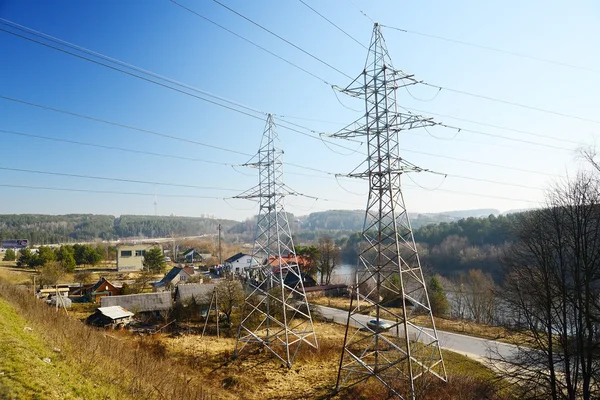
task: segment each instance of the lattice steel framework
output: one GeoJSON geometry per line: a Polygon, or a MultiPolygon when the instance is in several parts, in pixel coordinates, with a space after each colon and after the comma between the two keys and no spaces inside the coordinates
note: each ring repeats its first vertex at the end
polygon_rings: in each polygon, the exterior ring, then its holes
{"type": "Polygon", "coordinates": [[[399,113],[395,95],[398,88],[418,83],[412,76],[393,68],[379,25],[375,24],[364,71],[343,92],[355,97],[364,98],[366,109],[363,124],[354,123],[332,136],[344,138],[360,136],[367,138],[368,158],[349,175],[369,180],[369,193],[362,234],[364,241],[359,256],[359,265],[348,317],[343,351],[341,356],[337,384],[338,390],[376,377],[389,390],[389,394],[405,399],[414,399],[419,387],[430,374],[443,380],[447,378],[419,258],[401,188],[401,175],[406,172],[423,170],[401,159],[399,149],[399,133],[404,130],[435,125],[434,121],[412,114],[399,113]],[[376,319],[376,324],[366,324],[366,319],[376,319]],[[425,323],[430,323],[433,329],[420,327],[425,323]],[[391,328],[379,325],[388,322],[391,328]],[[366,311],[371,317],[365,316],[366,311]]]}
{"type": "Polygon", "coordinates": [[[259,203],[259,211],[252,254],[252,261],[247,279],[249,293],[246,297],[238,333],[234,357],[238,357],[253,346],[262,346],[290,368],[302,342],[317,349],[318,345],[299,267],[294,248],[287,214],[284,209],[284,196],[297,194],[286,187],[283,182],[282,151],[275,148],[276,133],[272,116],[268,115],[266,124],[256,162],[245,164],[259,169],[259,184],[236,198],[257,199],[259,203]]]}

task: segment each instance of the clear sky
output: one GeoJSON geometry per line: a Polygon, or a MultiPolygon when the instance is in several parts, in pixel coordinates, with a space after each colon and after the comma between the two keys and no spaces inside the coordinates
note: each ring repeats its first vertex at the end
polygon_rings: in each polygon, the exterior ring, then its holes
{"type": "MultiPolygon", "coordinates": [[[[600,3],[591,0],[566,3],[558,1],[431,1],[303,0],[365,46],[370,42],[374,21],[410,32],[382,28],[394,66],[430,84],[565,114],[557,115],[420,85],[398,91],[398,103],[444,123],[466,129],[460,132],[439,128],[401,133],[402,156],[416,165],[448,174],[448,178],[422,173],[403,178],[407,208],[413,212],[437,212],[456,209],[495,208],[504,211],[538,206],[551,182],[574,173],[582,166],[574,149],[595,144],[600,127],[598,88],[600,84],[600,3]],[[416,32],[531,56],[527,58],[421,35],[416,32]],[[508,131],[467,121],[512,128],[508,131]]],[[[246,162],[257,151],[265,123],[264,115],[235,106],[251,117],[7,33],[11,32],[64,49],[70,49],[0,22],[0,96],[71,112],[188,140],[175,140],[0,98],[0,213],[51,213],[154,214],[154,192],[158,215],[214,216],[239,220],[257,213],[256,203],[229,198],[257,184],[257,170],[230,166],[246,162]],[[38,174],[14,169],[111,178],[106,180],[38,174]],[[186,187],[117,181],[113,178],[191,186],[186,187]],[[81,192],[34,189],[30,187],[77,189],[81,192]]],[[[0,0],[0,18],[194,87],[258,111],[275,113],[280,146],[285,152],[285,176],[287,186],[320,200],[292,197],[286,199],[286,209],[298,215],[329,209],[364,209],[367,189],[365,183],[336,178],[298,165],[341,174],[350,172],[362,161],[365,148],[354,142],[335,141],[348,148],[338,148],[282,127],[294,123],[317,132],[333,133],[364,114],[364,103],[335,93],[321,80],[343,87],[351,81],[347,77],[268,33],[210,0],[178,0],[181,4],[289,61],[285,62],[167,0],[100,1],[0,0]],[[319,79],[289,64],[296,64],[319,79]]],[[[221,0],[226,5],[353,78],[361,73],[367,51],[298,0],[221,0]]]]}

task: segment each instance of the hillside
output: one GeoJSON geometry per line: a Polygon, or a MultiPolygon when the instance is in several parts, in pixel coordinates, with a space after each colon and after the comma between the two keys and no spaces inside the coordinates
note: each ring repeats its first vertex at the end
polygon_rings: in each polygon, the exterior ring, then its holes
{"type": "Polygon", "coordinates": [[[0,398],[4,399],[31,398],[50,398],[73,399],[81,398],[96,399],[115,398],[119,397],[119,392],[116,387],[108,385],[100,387],[95,381],[84,375],[77,373],[62,354],[53,351],[52,347],[48,345],[38,333],[37,329],[30,328],[24,319],[17,314],[16,310],[5,301],[0,298],[0,351],[2,355],[0,359],[0,398]]]}
{"type": "Polygon", "coordinates": [[[28,239],[33,244],[61,243],[75,241],[112,240],[119,238],[127,238],[138,237],[142,238],[159,237],[167,237],[173,234],[180,236],[194,236],[206,234],[216,234],[219,223],[225,231],[238,223],[235,221],[196,217],[147,216],[139,215],[125,215],[118,217],[107,215],[79,214],[57,215],[22,214],[18,215],[0,215],[0,240],[15,239],[28,239]]]}

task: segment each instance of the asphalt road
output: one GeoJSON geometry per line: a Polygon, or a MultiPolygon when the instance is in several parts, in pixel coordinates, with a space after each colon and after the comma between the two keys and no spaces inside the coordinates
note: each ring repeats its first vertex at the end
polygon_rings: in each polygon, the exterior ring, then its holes
{"type": "MultiPolygon", "coordinates": [[[[496,341],[478,338],[450,332],[442,331],[438,329],[437,331],[439,342],[441,347],[482,361],[489,361],[493,359],[510,359],[516,348],[516,346],[496,341]]],[[[332,319],[335,323],[346,324],[348,316],[348,312],[343,310],[324,306],[313,305],[311,308],[315,309],[324,317],[328,319],[332,319]]],[[[367,322],[374,318],[367,315],[354,315],[355,321],[351,321],[351,326],[357,327],[366,325],[367,322]]],[[[432,330],[426,328],[425,331],[432,335],[432,330]]],[[[403,336],[403,331],[398,333],[403,336]]],[[[387,322],[394,323],[392,320],[387,322]]],[[[408,332],[410,334],[415,332],[408,332]]]]}

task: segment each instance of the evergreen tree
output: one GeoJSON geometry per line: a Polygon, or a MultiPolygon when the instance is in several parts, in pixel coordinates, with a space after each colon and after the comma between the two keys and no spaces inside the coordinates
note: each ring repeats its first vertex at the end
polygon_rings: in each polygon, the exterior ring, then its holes
{"type": "Polygon", "coordinates": [[[441,284],[437,275],[431,277],[428,287],[430,304],[432,312],[435,316],[444,316],[448,313],[449,305],[445,291],[441,284]]]}
{"type": "Polygon", "coordinates": [[[163,273],[166,266],[166,262],[162,250],[158,247],[154,247],[151,249],[147,250],[144,256],[143,261],[143,265],[146,270],[155,273],[163,273]]]}
{"type": "Polygon", "coordinates": [[[76,264],[74,256],[74,250],[72,246],[62,246],[55,251],[56,260],[57,260],[63,270],[70,273],[75,271],[76,264]]]}
{"type": "Polygon", "coordinates": [[[12,249],[7,249],[3,258],[3,261],[15,261],[16,259],[16,254],[14,250],[12,249]]]}

